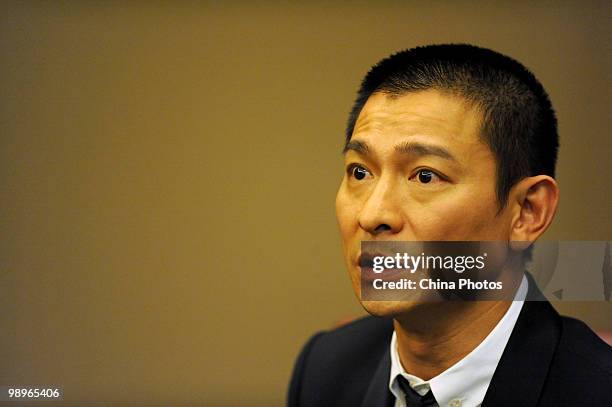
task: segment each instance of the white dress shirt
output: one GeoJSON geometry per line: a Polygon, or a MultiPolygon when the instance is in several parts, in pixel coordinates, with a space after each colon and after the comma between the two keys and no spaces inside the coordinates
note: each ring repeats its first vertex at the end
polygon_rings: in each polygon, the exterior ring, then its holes
{"type": "Polygon", "coordinates": [[[397,340],[395,330],[393,333],[390,346],[391,370],[389,385],[390,390],[396,398],[395,407],[406,407],[404,396],[396,379],[398,375],[404,376],[415,391],[421,395],[425,394],[431,389],[439,407],[476,407],[481,405],[496,368],[508,341],[523,305],[528,289],[527,278],[523,275],[522,281],[508,310],[487,337],[474,349],[462,359],[446,370],[435,377],[427,381],[406,372],[401,364],[397,347],[397,340]]]}

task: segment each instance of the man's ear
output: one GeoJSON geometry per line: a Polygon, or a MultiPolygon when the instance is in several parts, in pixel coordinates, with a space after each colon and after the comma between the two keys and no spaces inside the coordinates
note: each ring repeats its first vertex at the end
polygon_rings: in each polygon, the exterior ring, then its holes
{"type": "Polygon", "coordinates": [[[512,249],[517,250],[524,250],[544,233],[552,221],[556,211],[559,198],[559,189],[556,182],[552,177],[545,175],[540,175],[532,177],[528,177],[522,180],[514,186],[510,195],[510,200],[509,204],[514,205],[516,209],[513,212],[510,241],[512,249]]]}

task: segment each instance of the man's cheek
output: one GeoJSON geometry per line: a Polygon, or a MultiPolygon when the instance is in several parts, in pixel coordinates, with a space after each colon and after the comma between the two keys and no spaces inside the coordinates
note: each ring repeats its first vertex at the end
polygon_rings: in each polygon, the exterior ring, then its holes
{"type": "Polygon", "coordinates": [[[446,240],[457,232],[463,227],[460,222],[456,222],[454,214],[447,211],[442,210],[440,211],[424,211],[420,213],[412,212],[409,217],[408,227],[410,228],[411,239],[420,241],[433,240],[446,240]]]}
{"type": "Polygon", "coordinates": [[[434,241],[457,240],[472,240],[474,234],[485,223],[470,211],[464,209],[458,210],[454,209],[448,210],[442,211],[435,215],[423,216],[421,220],[415,226],[415,233],[417,240],[430,240],[434,241]]]}

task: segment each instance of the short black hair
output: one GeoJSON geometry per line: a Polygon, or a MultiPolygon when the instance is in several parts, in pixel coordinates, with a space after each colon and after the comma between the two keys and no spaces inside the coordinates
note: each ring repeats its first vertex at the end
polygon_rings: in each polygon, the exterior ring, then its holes
{"type": "Polygon", "coordinates": [[[559,142],[556,116],[549,98],[542,85],[529,70],[516,60],[489,49],[466,44],[441,44],[418,47],[398,52],[382,60],[372,67],[361,83],[356,100],[350,113],[346,133],[346,144],[350,141],[358,117],[368,98],[374,93],[379,92],[391,97],[398,97],[411,92],[434,89],[457,95],[477,107],[482,113],[481,138],[490,148],[497,160],[497,175],[496,192],[501,210],[506,205],[509,193],[513,185],[525,177],[544,174],[554,177],[559,142]]]}

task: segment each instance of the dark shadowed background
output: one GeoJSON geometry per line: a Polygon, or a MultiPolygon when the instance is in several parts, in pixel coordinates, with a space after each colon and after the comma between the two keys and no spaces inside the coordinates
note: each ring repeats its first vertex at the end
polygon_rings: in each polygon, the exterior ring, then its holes
{"type": "MultiPolygon", "coordinates": [[[[545,238],[568,240],[610,240],[611,139],[610,134],[610,2],[463,2],[369,2],[294,4],[287,2],[229,2],[225,4],[186,2],[65,2],[3,1],[0,10],[0,385],[55,384],[65,389],[65,405],[139,405],[282,406],[291,368],[300,347],[310,335],[344,317],[361,313],[343,266],[332,201],[342,175],[341,151],[345,121],[360,79],[374,62],[395,51],[426,43],[467,42],[489,47],[517,58],[533,71],[547,89],[558,112],[561,140],[558,176],[562,194],[557,219],[545,238]]],[[[584,319],[595,329],[612,329],[612,308],[608,302],[558,303],[559,310],[584,319]]]]}

